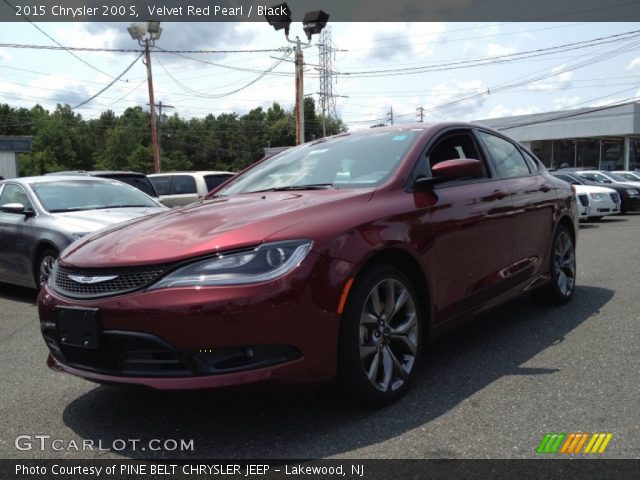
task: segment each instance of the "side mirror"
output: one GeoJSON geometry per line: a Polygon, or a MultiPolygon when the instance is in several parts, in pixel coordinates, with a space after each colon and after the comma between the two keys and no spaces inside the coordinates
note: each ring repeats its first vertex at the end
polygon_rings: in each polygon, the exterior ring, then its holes
{"type": "Polygon", "coordinates": [[[30,210],[25,209],[24,205],[20,203],[10,203],[0,206],[0,211],[5,213],[22,214],[26,216],[30,216],[34,213],[30,210]]]}
{"type": "Polygon", "coordinates": [[[416,187],[425,188],[435,184],[457,179],[482,175],[484,171],[483,163],[475,159],[453,159],[437,163],[431,169],[432,177],[422,177],[417,179],[415,183],[416,187]]]}
{"type": "Polygon", "coordinates": [[[604,182],[602,183],[609,184],[614,183],[611,180],[607,179],[606,179],[602,181],[604,182]]]}

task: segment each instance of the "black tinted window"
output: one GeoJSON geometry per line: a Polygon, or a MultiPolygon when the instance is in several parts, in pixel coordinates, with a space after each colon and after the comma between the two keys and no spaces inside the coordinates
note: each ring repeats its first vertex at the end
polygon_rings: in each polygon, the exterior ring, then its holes
{"type": "Polygon", "coordinates": [[[143,176],[123,175],[116,175],[118,176],[105,177],[108,178],[112,178],[119,181],[123,182],[136,188],[140,190],[148,195],[153,197],[157,197],[156,192],[148,178],[143,176]]]}
{"type": "Polygon", "coordinates": [[[217,187],[233,175],[225,174],[221,174],[219,175],[207,175],[204,177],[207,188],[207,191],[210,191],[217,187]]]}
{"type": "Polygon", "coordinates": [[[187,175],[172,175],[171,194],[197,194],[197,189],[195,179],[191,176],[187,175]]]}
{"type": "Polygon", "coordinates": [[[529,175],[531,172],[525,159],[516,146],[512,143],[504,139],[485,132],[479,132],[479,135],[483,141],[490,155],[497,173],[500,178],[509,178],[529,175]]]}
{"type": "MultiPolygon", "coordinates": [[[[433,148],[429,152],[427,156],[427,161],[430,168],[438,163],[449,160],[462,159],[474,159],[483,161],[478,151],[472,136],[468,133],[456,133],[445,136],[437,141],[433,148]]],[[[486,166],[483,173],[480,178],[484,178],[488,176],[486,166]]]]}
{"type": "Polygon", "coordinates": [[[170,195],[171,176],[158,176],[156,177],[150,177],[150,180],[154,187],[158,195],[170,195]]]}

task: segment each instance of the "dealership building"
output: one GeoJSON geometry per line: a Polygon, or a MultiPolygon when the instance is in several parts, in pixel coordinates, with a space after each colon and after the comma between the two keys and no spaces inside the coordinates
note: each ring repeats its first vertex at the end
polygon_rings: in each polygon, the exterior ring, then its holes
{"type": "Polygon", "coordinates": [[[640,103],[632,103],[613,107],[604,107],[600,109],[587,108],[560,112],[554,112],[481,120],[477,122],[499,130],[522,143],[541,159],[547,167],[556,168],[574,167],[607,170],[633,170],[640,169],[640,103]]]}
{"type": "Polygon", "coordinates": [[[20,153],[28,153],[32,151],[32,142],[31,137],[20,137],[4,136],[0,135],[0,176],[7,178],[14,178],[19,176],[19,166],[18,157],[20,153]]]}

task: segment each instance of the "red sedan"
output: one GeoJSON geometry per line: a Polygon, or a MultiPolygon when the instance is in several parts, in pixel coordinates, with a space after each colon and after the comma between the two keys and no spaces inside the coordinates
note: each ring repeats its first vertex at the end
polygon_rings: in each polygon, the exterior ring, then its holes
{"type": "Polygon", "coordinates": [[[346,391],[362,403],[383,404],[403,394],[415,373],[416,360],[428,339],[463,320],[528,291],[538,290],[541,298],[559,304],[571,300],[576,280],[575,247],[578,215],[571,186],[551,176],[531,152],[500,133],[476,125],[448,123],[371,129],[311,142],[257,163],[195,204],[114,227],[78,241],[63,252],[39,298],[40,329],[50,350],[49,367],[98,382],[145,385],[159,389],[198,389],[267,381],[294,383],[341,381],[346,391]]]}

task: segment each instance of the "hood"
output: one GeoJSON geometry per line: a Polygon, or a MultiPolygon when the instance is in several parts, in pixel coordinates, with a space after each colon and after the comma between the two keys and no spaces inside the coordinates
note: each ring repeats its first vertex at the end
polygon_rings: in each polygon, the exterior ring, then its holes
{"type": "Polygon", "coordinates": [[[133,207],[129,208],[121,208],[79,211],[75,212],[57,213],[50,214],[61,230],[65,230],[71,233],[90,233],[112,225],[128,221],[140,217],[166,211],[166,208],[158,207],[133,207]]]}
{"type": "MultiPolygon", "coordinates": [[[[371,197],[373,189],[321,190],[298,192],[269,192],[216,198],[110,228],[87,237],[71,245],[60,257],[60,264],[94,268],[133,265],[169,263],[220,251],[260,244],[276,233],[299,223],[323,216],[336,215],[342,206],[367,202],[371,197]]],[[[311,226],[307,238],[313,239],[313,231],[311,226]]]]}
{"type": "Polygon", "coordinates": [[[604,187],[589,185],[578,185],[580,184],[574,186],[577,193],[586,193],[584,194],[593,193],[604,193],[608,194],[615,193],[617,192],[613,189],[608,187],[604,187]]]}

